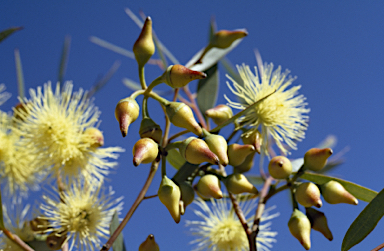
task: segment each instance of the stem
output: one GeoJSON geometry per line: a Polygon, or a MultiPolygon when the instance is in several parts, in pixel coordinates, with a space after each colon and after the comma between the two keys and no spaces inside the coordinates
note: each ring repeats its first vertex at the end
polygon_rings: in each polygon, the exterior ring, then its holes
{"type": "Polygon", "coordinates": [[[231,193],[229,193],[229,196],[231,200],[234,210],[239,219],[239,220],[243,227],[245,232],[246,232],[247,236],[249,236],[251,232],[251,230],[248,225],[243,212],[237,201],[236,197],[231,193]]]}
{"type": "Polygon", "coordinates": [[[266,200],[270,186],[273,180],[273,179],[270,175],[265,181],[265,182],[261,191],[260,190],[260,195],[258,203],[258,206],[256,210],[253,224],[252,228],[252,232],[256,233],[255,234],[255,239],[256,237],[258,232],[261,219],[263,213],[265,208],[266,200]]]}
{"type": "Polygon", "coordinates": [[[198,106],[195,99],[189,89],[188,86],[184,86],[183,89],[183,90],[186,94],[190,100],[192,104],[192,107],[191,107],[194,111],[200,123],[203,128],[207,129],[207,125],[203,116],[201,112],[198,108],[198,106]]]}
{"type": "Polygon", "coordinates": [[[152,89],[156,86],[162,83],[163,83],[162,76],[157,77],[155,80],[152,81],[152,82],[145,91],[144,94],[146,96],[148,96],[152,89]]]}
{"type": "Polygon", "coordinates": [[[147,87],[145,79],[144,69],[144,65],[141,66],[140,64],[138,68],[139,72],[139,75],[141,86],[143,90],[147,89],[147,87]]]}
{"type": "Polygon", "coordinates": [[[375,248],[371,250],[374,251],[378,251],[382,249],[383,247],[384,249],[384,243],[381,244],[375,248]]]}
{"type": "Polygon", "coordinates": [[[142,199],[144,200],[154,198],[158,196],[157,194],[153,194],[155,195],[146,196],[142,199]]]}
{"type": "Polygon", "coordinates": [[[10,231],[4,228],[3,230],[2,228],[3,233],[12,241],[15,243],[24,250],[27,251],[34,251],[34,249],[33,249],[29,246],[16,235],[11,233],[10,231]]]}
{"type": "Polygon", "coordinates": [[[101,249],[100,251],[108,251],[112,246],[114,242],[119,235],[122,231],[128,222],[139,205],[143,200],[146,193],[153,179],[158,168],[159,162],[153,162],[148,176],[146,181],[143,187],[135,201],[128,212],[123,220],[112,235],[111,235],[109,239],[106,243],[101,249]]]}
{"type": "Polygon", "coordinates": [[[177,133],[169,138],[168,141],[168,143],[180,136],[190,132],[189,130],[186,130],[182,131],[178,133],[177,133]]]}

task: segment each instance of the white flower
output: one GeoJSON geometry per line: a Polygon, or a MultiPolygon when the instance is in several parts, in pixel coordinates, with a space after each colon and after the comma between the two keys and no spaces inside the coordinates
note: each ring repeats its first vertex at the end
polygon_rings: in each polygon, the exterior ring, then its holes
{"type": "MultiPolygon", "coordinates": [[[[198,238],[190,243],[193,244],[197,244],[195,251],[200,250],[225,251],[244,251],[249,250],[249,246],[246,234],[232,207],[231,201],[228,199],[223,199],[217,200],[211,199],[211,208],[205,201],[200,198],[197,198],[194,203],[202,210],[192,210],[196,215],[202,219],[201,221],[187,221],[186,225],[191,227],[190,231],[198,238]]],[[[272,247],[272,243],[277,241],[273,238],[277,235],[277,232],[272,232],[270,228],[271,222],[268,222],[259,226],[259,230],[257,238],[257,250],[264,251],[268,251],[272,247]]],[[[253,213],[257,204],[255,199],[240,201],[240,205],[246,218],[249,223],[253,222],[253,213]]],[[[261,221],[263,223],[276,217],[280,214],[278,213],[269,216],[269,211],[273,209],[272,207],[264,211],[261,221]]]]}
{"type": "Polygon", "coordinates": [[[237,66],[237,67],[243,83],[237,83],[232,77],[227,76],[232,82],[232,86],[227,82],[229,89],[241,100],[238,102],[231,101],[226,95],[225,97],[231,107],[242,110],[246,108],[276,90],[276,92],[249,111],[240,119],[240,124],[248,129],[245,136],[249,135],[253,132],[260,128],[263,141],[262,147],[266,155],[268,155],[269,141],[269,136],[272,137],[283,154],[289,153],[283,143],[292,149],[296,149],[296,142],[304,138],[307,127],[308,116],[306,115],[310,110],[306,108],[305,97],[302,95],[296,95],[301,86],[296,86],[288,88],[296,78],[288,77],[289,71],[281,72],[281,67],[279,67],[273,72],[273,63],[269,64],[265,64],[261,71],[259,77],[256,66],[254,74],[247,65],[237,66]]]}

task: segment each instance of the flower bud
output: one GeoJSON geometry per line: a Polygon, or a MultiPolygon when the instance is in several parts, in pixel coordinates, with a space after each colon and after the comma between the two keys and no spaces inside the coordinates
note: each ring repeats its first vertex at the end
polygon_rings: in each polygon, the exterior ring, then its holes
{"type": "Polygon", "coordinates": [[[180,189],[174,182],[167,177],[163,176],[158,192],[158,196],[160,200],[167,208],[175,222],[178,223],[180,222],[180,210],[179,203],[181,194],[180,189]]]}
{"type": "Polygon", "coordinates": [[[212,164],[218,164],[219,162],[219,158],[210,150],[208,146],[204,140],[193,137],[190,137],[182,141],[179,147],[180,154],[184,157],[185,160],[192,164],[200,164],[204,162],[208,162],[212,164]]]}
{"type": "Polygon", "coordinates": [[[349,204],[356,205],[358,204],[358,200],[343,187],[339,182],[332,180],[320,186],[323,197],[325,201],[331,204],[345,203],[349,204]]]}
{"type": "Polygon", "coordinates": [[[228,146],[228,154],[229,164],[233,166],[237,166],[243,163],[248,155],[254,152],[255,150],[254,146],[250,145],[241,145],[235,143],[228,146]]]}
{"type": "Polygon", "coordinates": [[[212,152],[218,156],[220,163],[224,166],[228,165],[227,144],[227,142],[225,138],[220,135],[212,134],[203,129],[204,138],[209,148],[212,152]]]}
{"type": "Polygon", "coordinates": [[[313,229],[320,232],[321,233],[330,241],[334,240],[333,239],[333,236],[328,226],[327,220],[323,212],[321,212],[313,208],[306,208],[306,214],[311,223],[312,229],[313,229]]]}
{"type": "Polygon", "coordinates": [[[276,156],[270,160],[268,167],[269,172],[272,177],[276,179],[285,179],[289,177],[289,176],[292,172],[292,165],[289,159],[283,156],[276,156]]]}
{"type": "Polygon", "coordinates": [[[119,124],[122,135],[124,138],[127,134],[129,125],[135,121],[138,118],[140,109],[135,99],[131,98],[128,97],[119,101],[115,109],[115,116],[119,124]]]}
{"type": "Polygon", "coordinates": [[[53,250],[57,250],[61,249],[62,246],[67,239],[67,232],[57,233],[58,232],[54,232],[50,234],[49,234],[46,240],[46,243],[49,248],[49,249],[53,250]]]}
{"type": "Polygon", "coordinates": [[[166,112],[172,124],[178,127],[181,127],[186,129],[199,136],[202,134],[202,129],[199,125],[194,118],[193,113],[190,107],[183,103],[179,102],[169,102],[166,106],[166,112]]]}
{"type": "Polygon", "coordinates": [[[190,70],[190,69],[182,65],[176,64],[177,65],[173,65],[169,66],[162,76],[163,82],[172,87],[173,88],[178,88],[186,86],[188,83],[194,80],[199,79],[203,79],[207,77],[205,73],[197,71],[190,70]]]}
{"type": "Polygon", "coordinates": [[[333,152],[331,148],[326,148],[322,149],[316,148],[312,148],[305,153],[304,158],[304,164],[305,168],[306,168],[313,171],[319,171],[326,165],[327,161],[327,159],[331,156],[333,152]]]}
{"type": "Polygon", "coordinates": [[[310,238],[311,224],[307,216],[297,209],[295,209],[291,216],[291,217],[288,223],[288,226],[291,233],[301,244],[306,250],[309,250],[311,246],[310,238]]]}
{"type": "Polygon", "coordinates": [[[250,134],[243,134],[241,137],[244,144],[249,144],[254,146],[256,151],[256,152],[260,154],[262,143],[262,138],[260,133],[257,129],[250,134]]]}
{"type": "Polygon", "coordinates": [[[233,42],[248,35],[247,31],[241,30],[230,31],[226,30],[220,30],[213,35],[212,40],[210,43],[212,46],[213,47],[215,47],[223,49],[227,48],[231,46],[233,42]]]}
{"type": "Polygon", "coordinates": [[[136,167],[137,166],[142,163],[146,164],[152,162],[157,158],[158,154],[158,144],[153,140],[149,138],[142,138],[136,142],[133,148],[133,163],[136,167]]]}
{"type": "Polygon", "coordinates": [[[88,138],[89,136],[89,141],[87,142],[91,142],[90,147],[96,148],[100,147],[104,145],[104,139],[103,134],[98,128],[90,127],[84,131],[84,133],[88,138]]]}
{"type": "Polygon", "coordinates": [[[241,164],[234,167],[234,171],[241,173],[247,172],[253,167],[254,161],[253,161],[255,154],[255,152],[251,152],[253,153],[249,154],[241,164]]]}
{"type": "Polygon", "coordinates": [[[225,182],[228,192],[235,194],[246,193],[252,193],[258,195],[258,191],[247,179],[243,174],[238,173],[234,173],[226,177],[225,182]]]}
{"type": "Polygon", "coordinates": [[[322,202],[320,198],[320,191],[318,187],[313,183],[309,182],[305,182],[296,187],[295,197],[298,203],[304,206],[304,207],[308,207],[315,206],[319,208],[322,206],[322,202]]]}
{"type": "Polygon", "coordinates": [[[159,125],[154,122],[151,118],[147,117],[142,119],[140,127],[139,132],[141,138],[150,138],[154,140],[155,142],[159,144],[162,138],[162,131],[159,125]]]}
{"type": "Polygon", "coordinates": [[[138,38],[133,47],[133,51],[137,62],[138,62],[139,66],[144,66],[155,52],[155,47],[152,36],[152,21],[150,17],[147,17],[142,28],[142,30],[138,38]]]}
{"type": "Polygon", "coordinates": [[[37,217],[29,222],[31,230],[34,232],[39,233],[44,233],[49,227],[49,222],[48,220],[37,217]]]}
{"type": "Polygon", "coordinates": [[[207,174],[203,176],[202,176],[197,184],[196,188],[198,193],[205,198],[212,198],[219,199],[223,198],[223,194],[222,194],[220,182],[217,176],[216,176],[212,174],[207,174]]]}
{"type": "Polygon", "coordinates": [[[185,208],[194,201],[195,193],[193,187],[188,183],[184,181],[185,182],[180,183],[179,188],[180,186],[181,194],[181,199],[183,202],[183,207],[182,214],[184,214],[185,208]]]}
{"type": "Polygon", "coordinates": [[[213,108],[206,110],[205,115],[213,120],[215,124],[219,125],[221,124],[232,117],[233,115],[232,109],[229,106],[221,104],[213,108]]]}
{"type": "Polygon", "coordinates": [[[141,243],[139,247],[139,251],[158,251],[160,250],[158,245],[155,240],[154,235],[150,234],[146,239],[145,241],[141,243]]]}

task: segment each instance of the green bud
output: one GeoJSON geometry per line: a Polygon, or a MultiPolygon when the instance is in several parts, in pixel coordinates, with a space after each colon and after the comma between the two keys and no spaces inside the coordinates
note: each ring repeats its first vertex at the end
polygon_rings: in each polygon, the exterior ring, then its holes
{"type": "Polygon", "coordinates": [[[225,181],[224,182],[226,185],[228,192],[235,194],[246,193],[252,193],[258,195],[258,191],[247,179],[243,174],[238,173],[234,173],[226,177],[225,181]]]}
{"type": "Polygon", "coordinates": [[[257,129],[250,134],[243,134],[241,137],[244,144],[249,144],[254,146],[255,148],[256,152],[260,154],[261,147],[263,142],[261,135],[261,134],[257,129]]]}
{"type": "Polygon", "coordinates": [[[158,196],[160,200],[167,208],[175,222],[178,223],[180,222],[180,208],[179,203],[181,194],[180,189],[174,182],[165,176],[163,176],[158,192],[158,196]]]}
{"type": "Polygon", "coordinates": [[[135,99],[131,98],[128,97],[119,101],[115,109],[115,116],[119,124],[122,135],[124,138],[127,134],[129,125],[135,121],[138,117],[139,116],[140,108],[135,99]]]}
{"type": "Polygon", "coordinates": [[[177,64],[169,66],[162,76],[163,82],[172,87],[173,88],[178,88],[186,86],[188,83],[194,80],[207,78],[207,76],[205,73],[197,71],[190,70],[190,69],[184,66],[177,64]]]}
{"type": "Polygon", "coordinates": [[[288,226],[291,233],[301,244],[306,250],[309,250],[311,246],[310,235],[311,228],[311,224],[307,216],[297,209],[295,209],[291,216],[291,217],[288,223],[288,226]]]}
{"type": "Polygon", "coordinates": [[[200,195],[204,198],[208,199],[209,198],[221,199],[223,196],[221,189],[220,181],[219,181],[218,177],[212,174],[207,174],[203,176],[202,176],[198,182],[196,187],[199,194],[200,195]]]}
{"type": "Polygon", "coordinates": [[[325,201],[331,204],[345,203],[353,205],[357,205],[358,204],[358,200],[343,187],[339,182],[332,180],[320,186],[323,197],[325,201]]]}
{"type": "Polygon", "coordinates": [[[318,148],[312,148],[305,153],[304,158],[304,167],[310,170],[315,171],[320,171],[326,164],[327,163],[327,159],[331,156],[333,152],[331,148],[320,149],[318,148]]]}
{"type": "Polygon", "coordinates": [[[158,154],[158,144],[153,140],[149,138],[142,138],[136,142],[133,148],[133,163],[136,167],[137,166],[142,163],[146,164],[152,162],[157,158],[158,154]]]}
{"type": "Polygon", "coordinates": [[[193,115],[191,108],[184,103],[178,102],[170,102],[165,106],[166,108],[166,113],[172,124],[178,127],[184,128],[199,136],[201,136],[202,132],[202,129],[196,121],[193,115]]]}
{"type": "Polygon", "coordinates": [[[133,51],[137,62],[138,62],[139,66],[144,66],[155,52],[155,47],[152,36],[152,21],[150,17],[147,17],[145,21],[141,32],[138,38],[133,47],[133,51]]]}
{"type": "Polygon", "coordinates": [[[254,162],[253,160],[256,153],[257,152],[251,152],[253,153],[249,154],[241,164],[234,167],[234,171],[236,172],[243,173],[248,172],[253,166],[254,162]]]}
{"type": "Polygon", "coordinates": [[[143,243],[141,243],[139,247],[139,251],[158,251],[160,250],[158,245],[155,240],[154,235],[150,234],[143,243]]]}
{"type": "Polygon", "coordinates": [[[330,241],[334,240],[333,239],[333,236],[328,226],[327,220],[323,212],[321,212],[313,208],[306,208],[306,214],[311,223],[312,229],[313,229],[320,232],[321,233],[330,241]]]}
{"type": "Polygon", "coordinates": [[[182,214],[184,214],[184,212],[187,206],[193,202],[195,195],[195,193],[193,187],[188,183],[184,181],[185,182],[180,183],[179,188],[180,186],[181,194],[181,200],[183,203],[183,207],[182,214]]]}
{"type": "Polygon", "coordinates": [[[203,129],[203,134],[205,138],[205,141],[212,152],[217,155],[219,159],[221,164],[224,166],[228,165],[228,161],[227,148],[228,148],[226,139],[223,136],[214,134],[210,134],[210,133],[203,129]]]}
{"type": "Polygon", "coordinates": [[[90,127],[84,131],[84,133],[88,138],[89,136],[89,142],[92,142],[90,146],[91,147],[96,148],[100,147],[104,145],[104,139],[103,134],[98,128],[90,127]]]}
{"type": "Polygon", "coordinates": [[[304,206],[304,207],[308,207],[315,206],[319,208],[322,206],[322,202],[320,198],[320,191],[318,187],[314,183],[308,182],[304,182],[306,183],[302,183],[296,187],[295,197],[298,203],[304,206]]]}
{"type": "Polygon", "coordinates": [[[209,148],[207,144],[204,140],[193,137],[190,137],[182,141],[179,147],[180,154],[184,157],[185,160],[192,164],[200,164],[206,162],[213,164],[217,164],[219,163],[219,159],[209,148]]]}
{"type": "Polygon", "coordinates": [[[269,172],[272,177],[276,179],[285,179],[289,177],[292,172],[292,165],[289,159],[283,156],[276,156],[270,160],[268,167],[269,172]]]}
{"type": "Polygon", "coordinates": [[[155,142],[159,144],[162,138],[162,130],[159,125],[154,122],[151,118],[147,117],[142,119],[140,127],[139,132],[141,138],[150,138],[154,140],[155,142]]]}
{"type": "Polygon", "coordinates": [[[232,117],[233,115],[232,109],[229,106],[221,104],[213,108],[206,110],[205,115],[213,120],[215,124],[219,125],[221,124],[232,117]]]}
{"type": "Polygon", "coordinates": [[[237,166],[243,163],[248,155],[255,152],[255,150],[254,146],[250,145],[242,145],[234,143],[228,146],[228,154],[229,164],[233,166],[237,166]]]}

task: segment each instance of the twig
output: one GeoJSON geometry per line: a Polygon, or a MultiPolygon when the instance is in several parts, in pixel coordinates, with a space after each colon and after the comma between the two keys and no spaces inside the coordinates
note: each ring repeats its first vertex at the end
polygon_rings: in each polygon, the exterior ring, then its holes
{"type": "Polygon", "coordinates": [[[375,248],[371,250],[374,251],[378,251],[382,249],[383,247],[384,249],[384,243],[381,244],[375,248]]]}
{"type": "Polygon", "coordinates": [[[12,241],[15,243],[24,250],[27,251],[34,251],[34,249],[33,249],[29,246],[22,240],[16,235],[11,233],[10,231],[4,228],[3,230],[2,228],[3,233],[12,241]]]}
{"type": "Polygon", "coordinates": [[[144,200],[154,198],[158,196],[157,194],[153,194],[155,195],[146,196],[142,199],[144,200]]]}
{"type": "Polygon", "coordinates": [[[199,109],[195,99],[189,89],[188,86],[184,86],[183,89],[183,90],[186,94],[190,100],[192,104],[192,107],[191,107],[194,111],[199,121],[203,128],[207,129],[207,125],[203,116],[199,109]]]}

